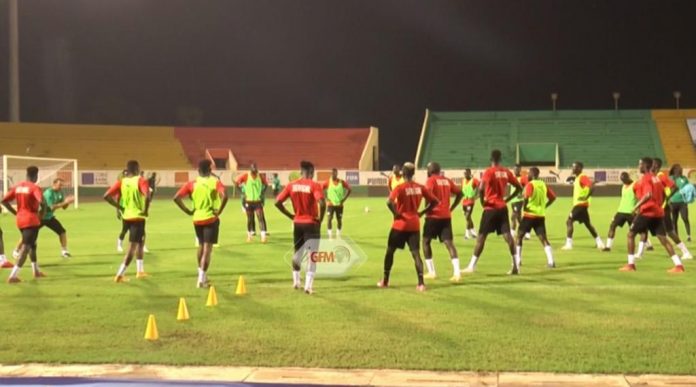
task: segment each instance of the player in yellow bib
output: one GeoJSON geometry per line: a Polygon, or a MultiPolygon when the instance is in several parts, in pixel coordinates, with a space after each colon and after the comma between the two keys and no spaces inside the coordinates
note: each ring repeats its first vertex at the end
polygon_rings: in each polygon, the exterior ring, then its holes
{"type": "Polygon", "coordinates": [[[388,179],[388,186],[389,192],[393,191],[396,187],[404,183],[405,181],[403,176],[402,175],[401,166],[399,165],[394,165],[392,169],[392,174],[388,179]]]}
{"type": "MultiPolygon", "coordinates": [[[[616,227],[623,227],[626,223],[630,226],[634,219],[634,208],[637,201],[634,191],[634,185],[635,183],[627,172],[621,172],[620,179],[623,184],[621,188],[621,197],[618,209],[610,225],[607,238],[606,247],[602,250],[607,252],[612,250],[616,227]]],[[[643,234],[643,237],[647,237],[647,234],[643,234]]],[[[646,241],[641,240],[641,244],[646,241]]]]}
{"type": "Polygon", "coordinates": [[[149,275],[144,271],[143,252],[145,236],[145,222],[147,218],[152,197],[150,188],[146,179],[140,176],[140,170],[139,163],[135,160],[130,160],[127,164],[128,175],[119,180],[105,192],[104,199],[111,205],[120,210],[123,220],[128,226],[130,245],[114,279],[115,282],[126,282],[125,272],[134,257],[136,257],[137,271],[136,278],[144,278],[149,275]]]}
{"type": "Polygon", "coordinates": [[[352,191],[351,188],[345,180],[339,178],[337,169],[333,167],[331,177],[323,183],[322,187],[326,194],[328,208],[327,209],[327,231],[329,239],[333,237],[332,229],[333,217],[336,216],[337,225],[336,232],[336,236],[340,238],[342,230],[342,224],[344,203],[350,195],[352,191]]]}
{"type": "Polygon", "coordinates": [[[264,211],[264,202],[265,192],[268,185],[265,177],[259,173],[256,163],[252,163],[250,167],[250,171],[238,177],[235,182],[236,186],[243,190],[244,195],[242,200],[242,204],[245,210],[247,217],[247,242],[251,242],[256,232],[255,215],[258,219],[261,236],[261,243],[267,243],[267,226],[264,211]]]}
{"type": "Polygon", "coordinates": [[[598,249],[603,250],[605,246],[601,238],[597,233],[595,228],[591,223],[589,213],[589,208],[592,194],[594,189],[593,184],[589,177],[583,173],[583,162],[576,161],[572,165],[572,171],[575,176],[573,191],[573,208],[566,222],[567,230],[567,237],[565,245],[560,249],[565,250],[571,250],[573,243],[573,231],[574,233],[573,223],[578,222],[585,225],[593,238],[598,249]]]}
{"type": "Polygon", "coordinates": [[[552,249],[547,237],[545,222],[545,217],[546,209],[555,201],[556,196],[552,189],[546,185],[544,181],[539,178],[540,170],[536,167],[529,168],[528,179],[523,191],[522,214],[516,236],[517,247],[516,252],[517,267],[521,266],[523,240],[533,229],[542,244],[547,258],[547,267],[551,268],[555,268],[555,263],[552,252],[552,249]]]}
{"type": "Polygon", "coordinates": [[[199,162],[198,170],[199,176],[193,181],[187,183],[175,194],[174,201],[181,210],[192,217],[195,231],[198,242],[197,260],[198,264],[198,271],[197,288],[205,288],[209,286],[207,272],[210,264],[213,247],[218,241],[219,229],[220,222],[219,217],[226,205],[228,200],[224,186],[219,179],[212,175],[212,162],[206,159],[199,162]],[[193,202],[193,209],[188,208],[182,200],[187,197],[193,202]]]}

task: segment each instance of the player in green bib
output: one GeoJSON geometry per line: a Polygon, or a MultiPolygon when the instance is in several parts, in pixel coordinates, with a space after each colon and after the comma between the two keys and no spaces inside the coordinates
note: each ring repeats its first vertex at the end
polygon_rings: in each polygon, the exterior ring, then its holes
{"type": "Polygon", "coordinates": [[[671,180],[675,183],[677,192],[670,198],[669,209],[671,209],[671,217],[674,223],[675,232],[678,234],[678,224],[679,216],[683,220],[687,234],[687,242],[691,242],[691,232],[688,207],[689,203],[693,201],[693,196],[688,192],[693,190],[693,186],[687,177],[683,175],[683,167],[679,164],[674,164],[670,169],[669,175],[671,180]]]}
{"type": "Polygon", "coordinates": [[[175,194],[174,201],[182,211],[191,216],[193,221],[198,244],[197,256],[198,270],[197,288],[205,288],[209,286],[207,272],[210,264],[213,247],[218,241],[219,229],[220,222],[219,217],[226,205],[228,200],[224,186],[219,179],[212,175],[212,162],[206,159],[200,161],[198,167],[199,176],[193,181],[188,182],[175,194]],[[190,198],[193,204],[193,209],[189,209],[183,202],[183,198],[190,198]]]}
{"type": "Polygon", "coordinates": [[[589,177],[583,173],[583,162],[576,161],[572,165],[572,172],[575,177],[573,184],[573,207],[569,216],[566,221],[567,231],[567,236],[565,245],[560,249],[565,250],[571,250],[573,243],[574,222],[578,222],[585,225],[585,226],[595,240],[596,247],[601,250],[605,249],[604,243],[594,227],[591,223],[589,213],[589,208],[592,194],[594,189],[593,184],[589,177]]]}
{"type": "MultiPolygon", "coordinates": [[[[521,192],[517,196],[512,198],[510,201],[512,211],[511,220],[511,232],[514,238],[516,235],[515,230],[517,230],[520,223],[521,223],[524,198],[523,193],[521,192]]],[[[522,187],[525,187],[528,181],[528,177],[522,175],[522,169],[520,164],[515,164],[513,171],[515,177],[519,182],[522,187]]],[[[508,186],[508,194],[512,193],[512,189],[515,189],[511,186],[508,186]]],[[[530,239],[531,235],[527,234],[525,236],[526,239],[530,239]]]]}
{"type": "Polygon", "coordinates": [[[342,223],[344,203],[351,193],[352,192],[350,187],[346,181],[338,177],[338,170],[333,167],[331,177],[323,183],[322,187],[326,194],[328,208],[327,209],[327,227],[328,237],[332,238],[333,235],[332,230],[333,217],[336,216],[337,225],[336,236],[340,238],[342,230],[342,223]]]}
{"type": "MultiPolygon", "coordinates": [[[[635,183],[627,172],[621,172],[620,179],[623,184],[621,188],[621,197],[618,209],[609,227],[608,235],[606,245],[603,251],[611,251],[616,228],[619,227],[623,227],[626,223],[630,226],[634,219],[634,209],[637,202],[634,191],[634,185],[635,183]]],[[[647,237],[647,233],[643,236],[647,237]]]]}
{"type": "Polygon", "coordinates": [[[119,283],[128,281],[125,276],[126,270],[134,257],[136,258],[137,271],[136,278],[141,279],[149,276],[144,270],[143,252],[145,236],[145,222],[147,218],[152,197],[150,188],[146,179],[140,176],[140,166],[136,160],[130,160],[127,164],[128,175],[123,177],[108,189],[104,196],[105,200],[111,205],[120,210],[122,218],[128,227],[130,245],[125,255],[124,260],[118,270],[114,281],[119,283]]]}
{"type": "Polygon", "coordinates": [[[243,190],[242,204],[245,210],[247,217],[247,242],[251,242],[256,232],[255,217],[258,218],[259,226],[261,233],[261,243],[267,243],[267,226],[264,211],[264,202],[265,192],[268,185],[265,177],[259,173],[256,163],[252,163],[250,167],[250,171],[238,177],[235,182],[236,186],[243,190]]]}
{"type": "Polygon", "coordinates": [[[520,267],[522,259],[522,245],[526,235],[528,235],[533,229],[543,246],[547,260],[547,266],[550,268],[556,268],[551,246],[548,240],[545,225],[545,219],[546,209],[555,201],[556,196],[552,189],[546,185],[544,181],[539,178],[540,170],[536,167],[529,168],[528,181],[523,190],[523,204],[522,209],[523,213],[517,233],[516,238],[517,245],[515,258],[517,262],[517,267],[520,267]]]}

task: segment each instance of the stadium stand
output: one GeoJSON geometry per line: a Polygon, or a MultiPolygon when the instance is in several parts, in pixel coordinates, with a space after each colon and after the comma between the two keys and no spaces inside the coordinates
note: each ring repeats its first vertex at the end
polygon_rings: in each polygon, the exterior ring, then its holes
{"type": "Polygon", "coordinates": [[[63,158],[77,158],[81,169],[121,169],[128,159],[138,159],[144,170],[190,168],[188,160],[185,156],[180,143],[174,135],[174,127],[164,127],[118,126],[95,125],[41,124],[33,123],[0,123],[0,132],[2,132],[2,143],[0,153],[24,156],[63,158]]]}
{"type": "Polygon", "coordinates": [[[587,167],[623,167],[634,166],[638,158],[645,155],[665,157],[656,127],[649,110],[625,110],[621,111],[556,111],[460,112],[426,112],[417,155],[418,167],[423,167],[431,160],[437,160],[445,168],[483,167],[489,164],[490,149],[500,148],[505,154],[504,162],[509,165],[516,161],[517,144],[534,143],[558,144],[559,166],[564,167],[576,160],[582,160],[587,167]]]}
{"type": "Polygon", "coordinates": [[[180,141],[191,164],[205,155],[207,150],[214,149],[216,153],[221,149],[229,149],[232,153],[238,168],[245,169],[254,161],[263,169],[291,170],[297,169],[299,160],[306,159],[313,161],[317,169],[327,169],[331,168],[369,170],[375,169],[374,157],[377,153],[377,128],[354,128],[348,129],[318,128],[198,128],[175,128],[175,135],[180,141]]]}
{"type": "Polygon", "coordinates": [[[684,109],[682,110],[653,110],[652,116],[656,123],[666,158],[668,164],[680,163],[684,166],[696,167],[696,150],[690,137],[686,120],[688,118],[696,118],[696,109],[684,109]]]}

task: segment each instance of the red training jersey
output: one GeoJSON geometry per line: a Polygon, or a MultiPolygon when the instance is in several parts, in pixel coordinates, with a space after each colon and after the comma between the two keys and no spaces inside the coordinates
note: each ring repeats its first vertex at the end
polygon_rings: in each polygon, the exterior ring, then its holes
{"type": "Polygon", "coordinates": [[[665,198],[664,190],[665,188],[658,177],[649,172],[646,172],[639,181],[634,184],[634,191],[637,200],[641,200],[646,194],[651,193],[652,197],[639,207],[639,214],[646,217],[655,218],[664,217],[664,211],[662,204],[665,198]]]}
{"type": "Polygon", "coordinates": [[[399,231],[419,232],[420,228],[420,222],[418,210],[423,199],[429,202],[437,201],[437,198],[424,186],[412,181],[408,181],[394,188],[390,194],[389,200],[395,204],[397,213],[399,217],[393,220],[392,228],[399,231]]]}
{"type": "Polygon", "coordinates": [[[318,183],[310,179],[302,178],[288,184],[277,197],[276,200],[281,203],[290,198],[294,209],[295,215],[293,221],[297,224],[310,224],[318,222],[318,201],[324,198],[322,186],[318,183]]]}
{"type": "Polygon", "coordinates": [[[425,187],[439,200],[439,204],[425,216],[428,218],[439,219],[451,219],[450,202],[450,198],[452,194],[458,194],[462,192],[461,188],[456,185],[451,179],[438,174],[433,174],[426,182],[425,187]]]}
{"type": "Polygon", "coordinates": [[[41,190],[35,183],[28,181],[23,181],[11,188],[4,197],[2,202],[9,202],[15,199],[17,208],[16,225],[21,229],[32,227],[37,227],[41,225],[41,220],[39,214],[41,204],[43,200],[43,195],[41,190]]]}
{"type": "Polygon", "coordinates": [[[501,209],[506,207],[505,197],[506,189],[508,184],[521,188],[519,181],[510,170],[501,166],[494,166],[486,169],[482,177],[482,183],[485,184],[484,197],[484,209],[501,209]]]}

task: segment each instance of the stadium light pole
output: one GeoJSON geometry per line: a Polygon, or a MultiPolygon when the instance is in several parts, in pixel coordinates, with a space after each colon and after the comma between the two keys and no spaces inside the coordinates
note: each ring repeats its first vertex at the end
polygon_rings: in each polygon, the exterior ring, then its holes
{"type": "Polygon", "coordinates": [[[555,112],[556,112],[557,108],[558,93],[554,92],[550,94],[550,95],[552,103],[552,111],[555,112]]]}
{"type": "Polygon", "coordinates": [[[620,92],[613,92],[612,95],[614,102],[614,110],[617,111],[618,111],[619,105],[620,92]]]}
{"type": "Polygon", "coordinates": [[[673,96],[675,100],[675,105],[677,110],[681,109],[680,108],[680,104],[681,92],[679,91],[674,91],[673,94],[673,96]]]}
{"type": "Polygon", "coordinates": [[[9,91],[9,118],[10,122],[20,122],[20,116],[19,69],[19,55],[18,0],[9,0],[8,4],[9,30],[9,91]]]}

